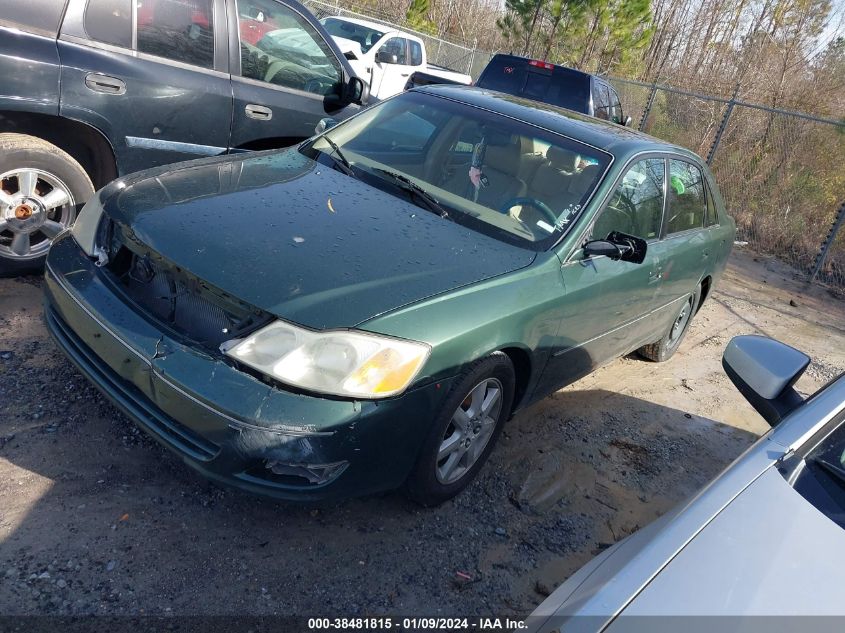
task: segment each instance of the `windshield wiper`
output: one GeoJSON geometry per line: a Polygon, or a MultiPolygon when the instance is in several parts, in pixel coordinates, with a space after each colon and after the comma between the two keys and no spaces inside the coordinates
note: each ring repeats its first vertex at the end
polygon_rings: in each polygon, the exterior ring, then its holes
{"type": "Polygon", "coordinates": [[[397,187],[414,195],[431,211],[443,218],[449,218],[447,210],[442,206],[436,198],[405,175],[390,170],[379,168],[374,168],[374,170],[391,178],[397,187]]]}
{"type": "Polygon", "coordinates": [[[336,164],[344,174],[357,178],[358,178],[353,169],[351,164],[342,152],[337,144],[327,136],[322,136],[321,138],[329,144],[332,149],[332,153],[331,154],[323,152],[334,160],[336,164]]]}

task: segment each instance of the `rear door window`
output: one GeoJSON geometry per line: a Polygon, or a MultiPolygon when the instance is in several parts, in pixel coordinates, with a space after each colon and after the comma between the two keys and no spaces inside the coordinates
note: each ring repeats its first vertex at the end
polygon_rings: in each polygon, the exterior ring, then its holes
{"type": "Polygon", "coordinates": [[[423,64],[422,48],[420,43],[413,40],[409,40],[410,48],[410,65],[415,66],[419,66],[423,64]]]}
{"type": "Polygon", "coordinates": [[[617,93],[612,87],[608,85],[609,111],[609,119],[614,122],[621,124],[622,122],[622,111],[620,101],[617,93]]]}
{"type": "Polygon", "coordinates": [[[670,159],[669,164],[669,180],[667,189],[668,207],[667,235],[703,227],[707,207],[704,180],[700,169],[691,163],[682,160],[670,159]]]}
{"type": "Polygon", "coordinates": [[[89,0],[84,14],[84,29],[88,36],[92,39],[124,48],[131,49],[132,45],[132,0],[89,0]]]}
{"type": "Polygon", "coordinates": [[[137,3],[137,51],[176,61],[207,68],[213,68],[214,48],[212,0],[145,0],[137,3]]]}
{"type": "Polygon", "coordinates": [[[595,117],[607,120],[609,119],[609,99],[607,87],[603,82],[595,81],[593,89],[594,115],[595,117]]]}

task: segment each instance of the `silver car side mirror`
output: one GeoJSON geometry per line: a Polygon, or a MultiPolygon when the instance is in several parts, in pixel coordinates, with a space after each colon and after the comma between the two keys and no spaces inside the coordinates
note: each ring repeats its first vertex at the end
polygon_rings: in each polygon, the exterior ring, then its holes
{"type": "Polygon", "coordinates": [[[772,426],[777,425],[785,416],[803,403],[803,399],[792,386],[803,373],[811,361],[807,355],[789,346],[769,338],[755,335],[743,335],[734,337],[725,349],[722,362],[725,372],[740,392],[763,418],[772,426]]]}

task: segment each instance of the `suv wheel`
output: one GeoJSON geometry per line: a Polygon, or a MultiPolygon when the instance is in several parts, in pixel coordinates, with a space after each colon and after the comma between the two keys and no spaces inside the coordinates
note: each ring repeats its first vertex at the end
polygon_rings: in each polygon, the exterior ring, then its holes
{"type": "Polygon", "coordinates": [[[515,375],[512,363],[506,354],[497,352],[476,362],[458,379],[435,418],[434,423],[406,485],[408,496],[426,507],[436,505],[456,495],[472,481],[488,457],[511,410],[515,388],[515,375]]]}
{"type": "Polygon", "coordinates": [[[12,275],[38,271],[42,268],[51,240],[74,222],[78,208],[94,194],[91,180],[78,162],[56,146],[35,137],[19,134],[0,134],[0,275],[12,275]]]}

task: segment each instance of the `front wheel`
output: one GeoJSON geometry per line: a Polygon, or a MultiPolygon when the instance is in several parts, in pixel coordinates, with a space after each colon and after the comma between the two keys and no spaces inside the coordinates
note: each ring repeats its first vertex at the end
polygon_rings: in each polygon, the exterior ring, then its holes
{"type": "Polygon", "coordinates": [[[35,137],[12,133],[0,135],[0,276],[12,275],[39,271],[42,267],[49,245],[55,236],[73,223],[78,209],[93,193],[92,181],[77,161],[56,146],[35,137]]]}
{"type": "Polygon", "coordinates": [[[434,423],[406,485],[407,492],[412,499],[425,506],[437,505],[456,495],[472,481],[488,457],[512,408],[515,386],[515,378],[513,364],[505,353],[497,352],[472,364],[457,381],[435,418],[434,423]]]}
{"type": "Polygon", "coordinates": [[[657,342],[644,346],[638,350],[638,355],[655,362],[662,362],[667,360],[676,352],[688,329],[699,303],[702,289],[699,285],[696,290],[685,298],[676,310],[675,317],[664,336],[657,342]]]}

